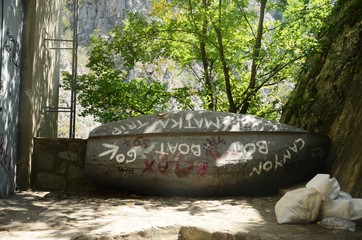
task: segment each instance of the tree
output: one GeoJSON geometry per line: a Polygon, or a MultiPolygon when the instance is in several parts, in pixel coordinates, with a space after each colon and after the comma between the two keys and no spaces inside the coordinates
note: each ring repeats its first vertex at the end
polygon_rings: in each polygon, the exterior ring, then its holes
{"type": "MultiPolygon", "coordinates": [[[[127,72],[123,64],[117,61],[118,57],[114,53],[110,42],[101,38],[92,37],[92,47],[90,51],[88,66],[91,71],[87,74],[79,76],[77,86],[79,103],[83,108],[82,115],[90,114],[96,117],[99,122],[108,122],[135,116],[155,113],[165,111],[167,106],[165,103],[169,102],[174,99],[182,109],[192,104],[190,102],[189,94],[184,87],[177,88],[171,91],[167,89],[167,85],[153,79],[137,78],[130,81],[127,78],[127,72]]],[[[70,90],[71,77],[70,73],[64,71],[65,88],[70,90]]]]}
{"type": "Polygon", "coordinates": [[[250,103],[250,99],[253,94],[253,90],[255,89],[256,81],[258,60],[260,56],[261,46],[263,35],[264,22],[264,18],[267,0],[261,0],[259,19],[258,25],[257,34],[255,41],[255,45],[253,50],[252,59],[252,63],[250,79],[248,86],[244,94],[246,94],[245,98],[241,104],[241,113],[246,113],[249,107],[250,103]]]}
{"type": "Polygon", "coordinates": [[[248,113],[271,118],[279,116],[282,98],[279,92],[280,84],[284,81],[293,82],[297,71],[305,57],[317,51],[315,37],[321,28],[323,19],[328,15],[332,4],[326,0],[292,0],[273,3],[261,0],[257,11],[245,0],[187,0],[153,1],[152,11],[146,16],[136,13],[129,13],[127,18],[121,26],[115,26],[108,39],[92,37],[89,65],[91,73],[80,77],[79,98],[81,103],[86,109],[85,113],[96,115],[103,121],[112,120],[169,109],[169,101],[173,98],[173,105],[179,108],[193,108],[191,97],[196,95],[202,102],[202,108],[209,110],[248,113]],[[185,86],[175,89],[168,89],[167,83],[162,83],[151,77],[134,80],[127,80],[130,71],[139,63],[157,65],[166,59],[174,62],[176,67],[183,73],[187,72],[198,85],[198,89],[185,86]],[[266,12],[283,13],[280,20],[265,19],[266,12]],[[270,102],[261,92],[262,88],[271,98],[270,102]],[[138,94],[142,96],[142,101],[136,101],[138,94]],[[102,88],[108,88],[104,93],[102,88]],[[109,92],[113,88],[113,94],[109,92]]]}

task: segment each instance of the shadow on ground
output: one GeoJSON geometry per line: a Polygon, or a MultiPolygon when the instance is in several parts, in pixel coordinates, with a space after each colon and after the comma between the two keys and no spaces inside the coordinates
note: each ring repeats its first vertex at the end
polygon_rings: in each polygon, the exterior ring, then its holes
{"type": "Polygon", "coordinates": [[[5,199],[0,199],[0,239],[89,239],[165,239],[185,240],[208,239],[214,240],[233,239],[322,239],[330,240],[351,239],[362,239],[362,223],[358,222],[355,232],[327,229],[315,223],[300,225],[280,225],[275,221],[274,207],[280,196],[259,197],[205,198],[161,197],[130,195],[122,193],[75,193],[53,192],[33,192],[29,191],[17,193],[5,199]]]}

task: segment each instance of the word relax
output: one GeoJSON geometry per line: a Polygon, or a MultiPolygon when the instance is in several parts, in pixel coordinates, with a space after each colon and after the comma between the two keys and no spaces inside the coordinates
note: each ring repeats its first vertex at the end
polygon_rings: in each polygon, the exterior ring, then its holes
{"type": "Polygon", "coordinates": [[[155,170],[153,168],[156,164],[158,172],[162,173],[166,173],[168,171],[172,171],[172,170],[176,172],[185,170],[188,172],[194,171],[198,174],[203,175],[201,174],[206,174],[208,170],[208,163],[206,162],[196,162],[191,160],[171,161],[159,161],[151,160],[153,161],[145,160],[144,163],[146,168],[143,171],[143,173],[148,172],[146,173],[150,173],[154,171],[155,170]]]}

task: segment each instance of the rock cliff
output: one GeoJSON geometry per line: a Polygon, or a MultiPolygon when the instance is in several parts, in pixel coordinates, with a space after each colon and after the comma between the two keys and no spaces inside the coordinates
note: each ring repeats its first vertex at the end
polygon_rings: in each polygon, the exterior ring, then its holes
{"type": "MultiPolygon", "coordinates": [[[[79,9],[78,36],[79,44],[82,45],[88,41],[90,35],[93,31],[98,30],[105,34],[108,34],[116,24],[121,24],[121,21],[125,18],[128,11],[139,12],[146,12],[150,9],[151,4],[149,0],[110,0],[106,1],[102,0],[84,0],[79,2],[79,9]]],[[[73,1],[68,0],[67,4],[67,8],[70,10],[67,17],[70,19],[73,18],[71,14],[73,9],[73,1]]]]}
{"type": "Polygon", "coordinates": [[[356,197],[362,197],[362,150],[361,146],[362,134],[362,12],[362,0],[341,0],[335,8],[329,23],[329,28],[326,32],[321,34],[320,41],[322,48],[322,52],[308,61],[297,85],[292,97],[286,107],[282,117],[283,122],[311,131],[325,134],[331,137],[333,144],[331,158],[334,162],[329,171],[340,183],[343,190],[349,192],[356,197]]]}

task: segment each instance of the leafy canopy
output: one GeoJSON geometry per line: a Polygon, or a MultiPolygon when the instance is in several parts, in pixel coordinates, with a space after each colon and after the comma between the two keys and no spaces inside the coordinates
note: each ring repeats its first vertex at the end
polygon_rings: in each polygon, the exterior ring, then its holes
{"type": "Polygon", "coordinates": [[[257,5],[251,5],[247,0],[152,0],[152,10],[147,14],[129,12],[122,25],[116,25],[108,37],[94,35],[91,39],[88,65],[90,72],[78,78],[78,99],[85,110],[82,114],[92,114],[102,122],[117,120],[139,115],[174,109],[189,109],[200,108],[208,110],[249,113],[269,118],[278,118],[280,109],[288,94],[282,92],[289,91],[287,86],[294,82],[302,64],[307,56],[318,52],[317,35],[323,27],[323,22],[330,12],[331,0],[288,0],[271,2],[263,0],[257,5]],[[178,80],[178,87],[171,83],[173,78],[178,80]],[[142,69],[137,74],[135,69],[142,69]],[[151,71],[146,70],[150,65],[151,71]]]}

